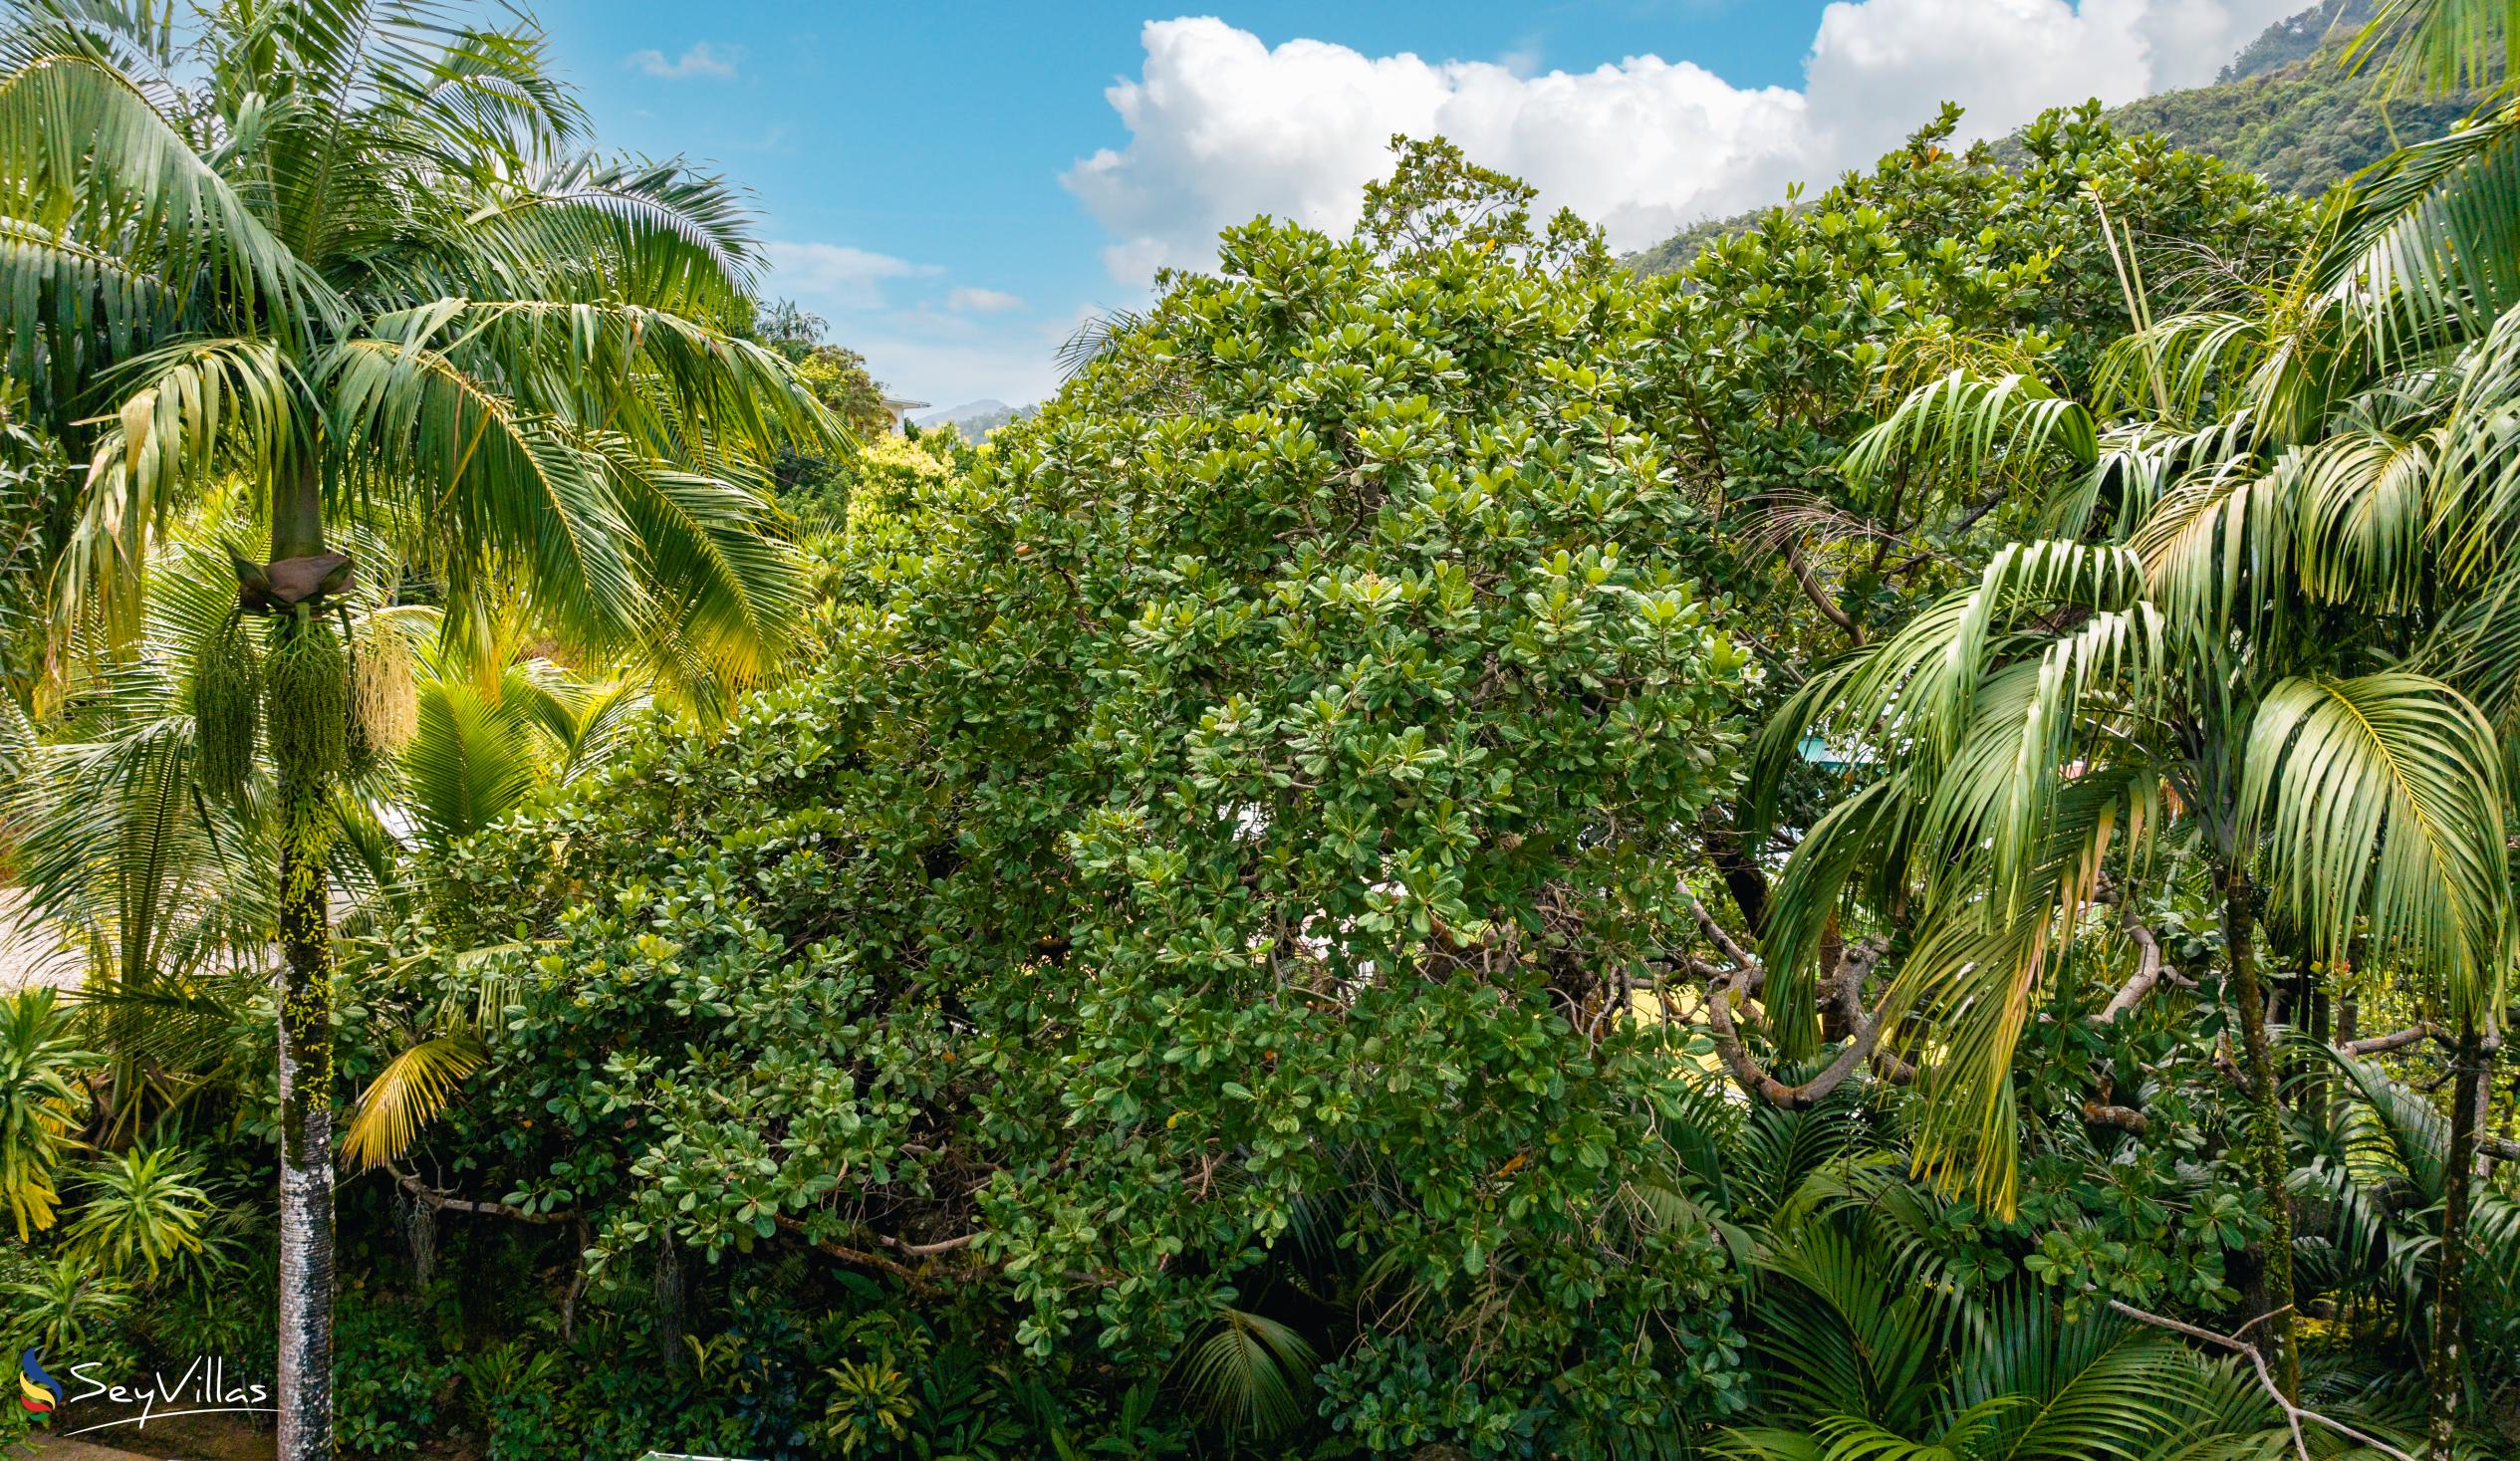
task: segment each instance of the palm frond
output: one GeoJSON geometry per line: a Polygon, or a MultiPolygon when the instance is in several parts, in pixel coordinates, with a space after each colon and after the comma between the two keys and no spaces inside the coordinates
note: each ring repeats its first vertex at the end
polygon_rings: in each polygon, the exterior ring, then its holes
{"type": "Polygon", "coordinates": [[[2023,478],[2038,471],[2053,449],[2077,465],[2090,466],[2098,451],[2097,431],[2091,413],[2080,403],[2060,395],[2038,378],[2016,373],[1988,379],[1959,368],[1905,395],[1890,416],[1865,432],[1847,453],[1841,471],[1859,489],[1881,477],[1891,463],[1955,467],[1974,477],[2010,475],[2023,478]]]}
{"type": "Polygon", "coordinates": [[[2188,1433],[2206,1399],[2205,1367],[2195,1354],[2163,1332],[2139,1328],[2105,1313],[2067,1323],[2046,1295],[2018,1288],[1995,1302],[1983,1342],[1955,1375],[1955,1399],[1970,1406],[2009,1397],[2018,1402],[1998,1418],[1992,1453],[2019,1461],[2080,1461],[2101,1457],[2140,1461],[2158,1445],[2188,1433]]]}
{"type": "Polygon", "coordinates": [[[2242,808],[2243,838],[2265,834],[2275,903],[2307,939],[2314,958],[2342,961],[2366,918],[2375,951],[2401,951],[2444,982],[2452,1018],[2491,1019],[2501,981],[2508,893],[2499,747],[2483,715],[2445,683],[2394,671],[2349,679],[2294,677],[2271,688],[2248,732],[2242,808]]]}
{"type": "Polygon", "coordinates": [[[90,55],[63,55],[28,58],[0,78],[0,212],[59,235],[110,213],[121,221],[122,257],[145,259],[152,272],[171,277],[211,268],[241,311],[264,318],[282,339],[307,339],[320,322],[339,320],[346,312],[338,296],[281,243],[234,188],[198,154],[133,82],[90,55]]]}
{"type": "Polygon", "coordinates": [[[382,470],[404,474],[430,489],[425,528],[438,543],[450,591],[459,598],[471,594],[473,568],[484,561],[520,567],[562,619],[596,635],[631,638],[652,619],[653,605],[636,569],[636,543],[615,490],[609,460],[555,419],[521,415],[511,399],[437,352],[370,338],[344,344],[317,372],[337,435],[360,442],[382,470]]]}
{"type": "Polygon", "coordinates": [[[439,852],[494,822],[529,796],[539,783],[539,773],[519,718],[502,701],[463,680],[436,680],[420,689],[417,730],[401,756],[409,813],[423,845],[439,852]]]}
{"type": "Polygon", "coordinates": [[[2347,67],[2358,70],[2377,62],[2393,94],[2419,91],[2447,94],[2491,86],[2520,73],[2520,20],[2503,0],[2385,0],[2351,43],[2344,58],[2347,67]]]}
{"type": "Polygon", "coordinates": [[[1221,1303],[1215,1306],[1216,1321],[1208,1336],[1184,1354],[1181,1371],[1183,1387],[1212,1423],[1235,1435],[1266,1440],[1302,1418],[1308,1412],[1298,1393],[1308,1386],[1317,1358],[1313,1347],[1296,1332],[1280,1322],[1221,1303]]]}
{"type": "Polygon", "coordinates": [[[694,171],[677,159],[660,162],[576,157],[525,177],[485,201],[464,221],[462,237],[487,279],[506,281],[506,289],[481,291],[510,298],[599,298],[698,315],[729,317],[737,299],[748,293],[759,260],[748,210],[724,180],[694,171]]]}
{"type": "Polygon", "coordinates": [[[184,489],[225,468],[268,477],[300,427],[294,400],[298,389],[285,361],[269,342],[246,339],[209,339],[167,346],[128,361],[112,375],[123,386],[114,425],[102,435],[88,473],[79,516],[55,568],[56,633],[66,630],[94,608],[107,625],[110,653],[126,653],[139,630],[143,586],[151,559],[151,536],[181,504],[184,489]]]}
{"type": "Polygon", "coordinates": [[[486,1063],[488,1053],[477,1035],[461,1030],[437,1034],[407,1047],[390,1059],[362,1095],[344,1136],[343,1154],[362,1170],[397,1159],[417,1137],[418,1131],[446,1107],[464,1080],[486,1063]]]}
{"type": "Polygon", "coordinates": [[[2318,274],[2335,297],[2354,303],[2382,349],[2400,359],[2450,329],[2481,333],[2485,324],[2520,301],[2520,255],[2511,244],[2520,234],[2520,107],[2507,107],[2478,122],[2394,152],[2358,181],[2351,207],[2318,274]]]}

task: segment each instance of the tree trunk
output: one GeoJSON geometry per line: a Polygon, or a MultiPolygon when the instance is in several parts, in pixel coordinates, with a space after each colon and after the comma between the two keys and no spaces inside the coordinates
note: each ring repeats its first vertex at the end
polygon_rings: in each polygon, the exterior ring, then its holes
{"type": "Polygon", "coordinates": [[[1705,847],[1742,918],[1754,943],[1764,936],[1769,890],[1765,873],[1743,846],[1739,833],[1731,827],[1714,827],[1705,834],[1705,847]]]}
{"type": "Polygon", "coordinates": [[[2432,1307],[2427,1401],[2427,1442],[2430,1461],[2451,1461],[2459,1404],[2463,1391],[2463,1285],[2480,1096],[2489,1067],[2472,1014],[2462,1021],[2457,1047],[2450,1141],[2444,1171],[2443,1220],[2432,1307]]]}
{"type": "MultiPolygon", "coordinates": [[[[286,763],[279,765],[281,973],[278,1072],[282,1116],[279,1210],[278,1450],[279,1461],[331,1461],[334,1456],[332,1307],[335,1267],[331,1107],[333,1069],[330,942],[326,855],[331,828],[327,776],[286,763]]],[[[310,466],[286,471],[273,494],[273,560],[322,553],[320,483],[310,466]]],[[[309,611],[275,618],[274,635],[329,634],[331,629],[309,611]]]]}
{"type": "Polygon", "coordinates": [[[2223,920],[2231,978],[2231,996],[2239,1007],[2250,1107],[2250,1160],[2273,1227],[2266,1240],[2263,1268],[2269,1357],[2286,1400],[2298,1401],[2299,1361],[2295,1339],[2293,1237],[2287,1182],[2289,1167],[2280,1091],[2267,1032],[2265,993],[2259,980],[2254,951],[2254,916],[2249,875],[2235,866],[2225,882],[2223,920]]]}
{"type": "MultiPolygon", "coordinates": [[[[281,937],[285,958],[280,991],[279,1084],[282,1106],[282,1155],[280,1173],[279,1454],[284,1461],[329,1461],[333,1455],[331,1307],[334,1272],[333,1162],[330,1099],[332,1079],[331,970],[324,851],[326,806],[322,787],[282,773],[281,937]]],[[[321,626],[300,624],[297,631],[326,632],[321,626]]]]}
{"type": "MultiPolygon", "coordinates": [[[[2332,996],[2323,982],[2314,992],[2309,1032],[2312,1039],[2324,1045],[2331,1040],[2334,1014],[2332,996]]],[[[2310,1077],[2309,1087],[2312,1098],[2302,1108],[2315,1114],[2326,1110],[2329,1101],[2331,1066],[2325,1059],[2314,1059],[2309,1063],[2310,1077]]]]}

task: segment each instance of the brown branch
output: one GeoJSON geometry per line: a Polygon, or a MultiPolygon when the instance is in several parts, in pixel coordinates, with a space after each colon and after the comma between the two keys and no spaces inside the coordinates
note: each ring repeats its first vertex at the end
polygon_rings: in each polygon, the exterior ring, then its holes
{"type": "Polygon", "coordinates": [[[2442,1038],[2442,1032],[2429,1021],[2385,1035],[2347,1042],[2336,1047],[2339,1053],[2357,1058],[2398,1050],[2425,1040],[2442,1038]]]}
{"type": "Polygon", "coordinates": [[[1788,537],[1783,543],[1784,554],[1792,573],[1808,599],[1860,648],[1868,641],[1862,627],[1818,581],[1816,574],[1805,559],[1798,540],[1788,537]]]}
{"type": "Polygon", "coordinates": [[[2134,918],[2131,908],[2122,920],[2123,929],[2142,951],[2139,970],[2113,997],[2097,1018],[2100,1024],[2114,1024],[2141,1003],[2165,978],[2181,987],[2194,988],[2194,984],[2165,962],[2157,939],[2148,928],[2134,918]]]}
{"type": "MultiPolygon", "coordinates": [[[[2108,1308],[2129,1318],[2239,1353],[2249,1360],[2267,1394],[2285,1414],[2297,1455],[2305,1461],[2310,1457],[2301,1426],[2306,1419],[2402,1461],[2416,1461],[2411,1455],[2344,1423],[2292,1403],[2277,1384],[2259,1347],[2235,1337],[2218,1334],[2143,1311],[2114,1299],[2108,1301],[2108,1308]]],[[[2276,1314],[2268,1314],[2242,1327],[2242,1333],[2276,1314]]]]}
{"type": "Polygon", "coordinates": [[[575,1219],[576,1252],[573,1258],[571,1278],[562,1301],[561,1314],[561,1337],[564,1342],[575,1339],[577,1309],[590,1278],[585,1256],[593,1244],[592,1231],[587,1221],[581,1217],[575,1219]]]}
{"type": "Polygon", "coordinates": [[[1749,970],[1758,962],[1742,948],[1711,914],[1698,899],[1691,895],[1688,899],[1689,910],[1700,929],[1738,969],[1749,970]]]}
{"type": "Polygon", "coordinates": [[[467,1200],[427,1186],[416,1174],[404,1172],[387,1164],[387,1169],[405,1191],[434,1211],[449,1211],[502,1217],[531,1224],[550,1225],[576,1221],[579,1215],[571,1209],[539,1212],[499,1202],[467,1200]]]}
{"type": "Polygon", "coordinates": [[[2082,1106],[2083,1118],[2087,1123],[2115,1128],[2140,1136],[2148,1134],[2148,1117],[2141,1109],[2124,1105],[2110,1104],[2094,1099],[2086,1099],[2082,1106]]]}
{"type": "Polygon", "coordinates": [[[920,1270],[881,1254],[851,1247],[836,1241],[809,1235],[802,1221],[783,1215],[776,1215],[773,1220],[781,1230],[795,1235],[820,1252],[853,1265],[889,1273],[917,1287],[929,1287],[927,1275],[920,1270]]]}
{"type": "Polygon", "coordinates": [[[977,1241],[980,1235],[975,1232],[929,1243],[910,1243],[882,1234],[876,1234],[878,1242],[896,1251],[920,1257],[935,1256],[965,1248],[977,1241]]]}
{"type": "MultiPolygon", "coordinates": [[[[1734,968],[1709,985],[1705,1007],[1717,1050],[1736,1084],[1746,1093],[1785,1109],[1807,1109],[1830,1095],[1871,1058],[1889,1025],[1888,1000],[1870,1012],[1856,1008],[1849,1038],[1832,1064],[1810,1080],[1790,1087],[1761,1069],[1740,1041],[1731,1005],[1763,971],[1693,896],[1688,904],[1701,929],[1734,963],[1734,968]]],[[[1888,948],[1887,940],[1873,935],[1848,948],[1832,978],[1837,991],[1860,987],[1888,948]]]]}

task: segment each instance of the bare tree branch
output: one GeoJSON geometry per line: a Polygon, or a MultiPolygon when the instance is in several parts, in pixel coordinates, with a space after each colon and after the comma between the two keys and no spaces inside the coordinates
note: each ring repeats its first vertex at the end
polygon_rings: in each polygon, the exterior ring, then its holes
{"type": "MultiPolygon", "coordinates": [[[[2239,1353],[2250,1361],[2265,1391],[2285,1415],[2297,1455],[2304,1461],[2310,1458],[2301,1423],[2308,1420],[2402,1461],[2416,1461],[2411,1455],[2355,1428],[2289,1401],[2276,1383],[2258,1346],[2235,1337],[2218,1334],[2143,1311],[2113,1299],[2107,1307],[2129,1318],[2239,1353]]],[[[2242,1334],[2275,1314],[2268,1314],[2243,1327],[2242,1334]]]]}
{"type": "Polygon", "coordinates": [[[2411,1027],[2385,1035],[2344,1043],[2335,1048],[2342,1054],[2357,1058],[2398,1050],[2425,1040],[2442,1038],[2442,1031],[2430,1022],[2423,1022],[2411,1027]]]}
{"type": "Polygon", "coordinates": [[[1689,909],[1699,928],[1738,969],[1747,969],[1759,963],[1741,947],[1704,906],[1702,902],[1692,895],[1688,899],[1689,909]]]}
{"type": "Polygon", "coordinates": [[[1820,582],[1804,556],[1798,541],[1788,537],[1782,545],[1788,565],[1807,598],[1859,647],[1868,642],[1864,630],[1820,582]]]}
{"type": "Polygon", "coordinates": [[[577,1221],[578,1215],[574,1210],[566,1209],[549,1212],[538,1212],[500,1202],[467,1200],[428,1186],[415,1173],[407,1173],[387,1163],[387,1169],[413,1198],[434,1211],[450,1211],[502,1217],[530,1224],[548,1225],[577,1221]]]}
{"type": "Polygon", "coordinates": [[[2194,988],[2194,982],[2186,978],[2165,962],[2156,937],[2145,925],[2136,920],[2130,907],[2122,918],[2122,928],[2142,951],[2138,972],[2113,997],[2098,1017],[2100,1024],[2113,1024],[2142,1002],[2163,979],[2185,988],[2194,988]]]}
{"type": "MultiPolygon", "coordinates": [[[[1688,905],[1701,930],[1734,964],[1730,971],[1705,970],[1711,975],[1705,1008],[1717,1050],[1736,1084],[1747,1094],[1786,1109],[1806,1109],[1829,1096],[1872,1057],[1889,1024],[1887,1004],[1868,1012],[1855,1005],[1849,1017],[1850,1036],[1834,1061],[1810,1081],[1789,1086],[1761,1069],[1740,1041],[1731,1001],[1745,995],[1765,971],[1692,895],[1688,905]]],[[[1847,990],[1860,990],[1888,948],[1888,941],[1876,934],[1848,947],[1831,976],[1835,996],[1847,1000],[1847,990]]]]}

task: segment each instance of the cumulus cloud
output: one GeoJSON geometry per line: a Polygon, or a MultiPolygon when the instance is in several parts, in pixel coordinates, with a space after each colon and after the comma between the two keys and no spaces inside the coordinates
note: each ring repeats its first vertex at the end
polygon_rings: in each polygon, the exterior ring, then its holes
{"type": "Polygon", "coordinates": [[[817,307],[839,311],[880,310],[885,303],[884,287],[889,282],[940,274],[939,268],[850,246],[816,242],[769,241],[764,248],[770,271],[769,293],[790,296],[817,307]]]}
{"type": "Polygon", "coordinates": [[[1950,99],[1968,108],[1967,136],[2002,134],[2048,106],[2095,96],[2108,105],[2206,81],[2257,30],[2298,8],[2302,0],[1840,0],[1825,12],[1805,62],[1805,88],[1738,88],[1696,64],[1642,55],[1581,73],[1530,74],[1510,64],[1365,55],[1347,47],[1301,38],[1274,47],[1213,17],[1148,22],[1140,75],[1106,92],[1133,139],[1079,161],[1062,180],[1115,239],[1104,259],[1115,279],[1141,284],[1158,266],[1206,263],[1218,228],[1263,212],[1337,232],[1355,225],[1363,183],[1387,171],[1390,134],[1448,135],[1478,161],[1524,176],[1541,188],[1544,206],[1567,205],[1604,226],[1617,249],[1646,245],[1693,221],[1779,199],[1787,182],[1826,179],[1885,151],[1950,99]]]}
{"type": "Polygon", "coordinates": [[[707,79],[730,80],[735,77],[742,52],[740,47],[722,47],[704,41],[693,44],[676,57],[669,59],[658,49],[645,49],[633,52],[625,61],[629,67],[650,77],[671,80],[707,79]]]}
{"type": "Polygon", "coordinates": [[[949,311],[970,314],[1001,314],[1023,309],[1025,301],[1017,295],[999,290],[970,286],[958,286],[949,291],[944,304],[949,311]]]}

